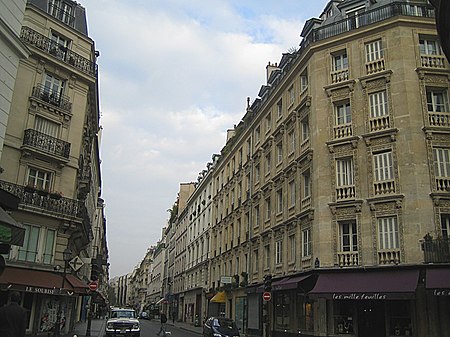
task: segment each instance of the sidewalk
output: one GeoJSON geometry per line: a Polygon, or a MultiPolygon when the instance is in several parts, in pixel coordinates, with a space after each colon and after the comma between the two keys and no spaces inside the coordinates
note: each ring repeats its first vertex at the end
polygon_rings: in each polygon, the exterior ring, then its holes
{"type": "MultiPolygon", "coordinates": [[[[90,337],[103,337],[104,333],[105,326],[106,320],[104,319],[92,319],[91,322],[90,337]]],[[[87,328],[87,321],[76,322],[74,328],[70,333],[66,334],[61,334],[60,337],[72,337],[75,335],[78,337],[85,337],[87,328]]],[[[41,334],[37,336],[29,336],[32,337],[47,337],[49,336],[45,334],[41,334]]],[[[54,336],[50,333],[49,337],[50,337],[54,336]]]]}
{"type": "Polygon", "coordinates": [[[187,323],[179,322],[175,321],[175,323],[172,323],[172,321],[167,322],[169,332],[170,330],[170,326],[174,326],[180,329],[181,329],[196,333],[200,335],[203,333],[203,329],[202,326],[196,327],[193,325],[187,323]]]}

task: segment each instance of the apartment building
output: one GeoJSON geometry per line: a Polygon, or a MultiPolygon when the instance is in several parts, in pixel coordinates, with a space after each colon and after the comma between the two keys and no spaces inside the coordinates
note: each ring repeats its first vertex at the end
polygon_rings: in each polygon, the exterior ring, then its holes
{"type": "Polygon", "coordinates": [[[283,54],[279,63],[267,65],[267,79],[223,149],[213,174],[214,190],[209,289],[224,293],[225,315],[234,319],[245,336],[261,336],[270,331],[271,336],[334,336],[338,335],[369,336],[449,336],[449,285],[450,265],[448,240],[449,226],[449,150],[450,140],[448,91],[450,69],[438,41],[433,8],[427,1],[353,0],[330,0],[320,17],[307,20],[301,33],[302,39],[298,51],[283,54]],[[263,301],[264,286],[271,286],[271,301],[263,301]],[[264,285],[266,275],[272,276],[272,281],[264,285]],[[246,274],[247,282],[241,283],[246,274]]]}
{"type": "MultiPolygon", "coordinates": [[[[22,52],[12,93],[0,165],[3,171],[0,177],[0,187],[18,199],[18,208],[11,212],[11,217],[25,228],[23,245],[13,245],[6,260],[6,269],[0,277],[1,303],[5,303],[11,290],[21,291],[23,306],[28,310],[27,334],[47,333],[57,326],[62,334],[67,333],[75,321],[84,316],[92,294],[87,285],[91,277],[91,260],[95,252],[105,260],[107,256],[106,242],[104,238],[105,220],[102,207],[99,149],[99,104],[96,60],[98,56],[93,40],[88,36],[85,9],[78,3],[68,0],[28,0],[26,4],[22,21],[17,17],[12,26],[17,30],[21,27],[19,36],[22,52]],[[94,230],[97,236],[94,243],[94,230]]],[[[15,1],[13,6],[2,2],[2,15],[17,14],[20,2],[15,1]]],[[[107,267],[102,263],[102,273],[107,273],[107,267]]],[[[106,274],[101,280],[107,280],[106,274]]]]}

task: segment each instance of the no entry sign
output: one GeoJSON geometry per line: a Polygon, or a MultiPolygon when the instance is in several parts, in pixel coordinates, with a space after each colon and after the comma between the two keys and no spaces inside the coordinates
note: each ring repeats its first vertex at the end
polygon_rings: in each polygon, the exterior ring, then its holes
{"type": "Polygon", "coordinates": [[[263,300],[266,301],[270,301],[271,299],[271,292],[264,292],[263,295],[263,300]]]}
{"type": "Polygon", "coordinates": [[[93,281],[89,283],[89,288],[92,292],[93,291],[97,290],[98,286],[98,283],[95,281],[93,281]]]}

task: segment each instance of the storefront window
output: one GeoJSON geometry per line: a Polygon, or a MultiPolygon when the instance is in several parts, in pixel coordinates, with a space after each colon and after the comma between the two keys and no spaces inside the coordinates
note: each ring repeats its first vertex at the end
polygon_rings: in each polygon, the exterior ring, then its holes
{"type": "Polygon", "coordinates": [[[285,293],[286,294],[280,294],[276,296],[275,307],[275,321],[276,329],[281,330],[285,329],[289,329],[290,323],[290,318],[289,316],[292,311],[290,307],[290,299],[289,295],[285,293]]]}
{"type": "Polygon", "coordinates": [[[297,294],[297,308],[298,316],[297,314],[298,321],[299,327],[298,325],[298,330],[303,331],[314,331],[313,310],[312,302],[307,299],[303,294],[297,294]]]}
{"type": "Polygon", "coordinates": [[[409,305],[407,301],[391,301],[388,307],[389,309],[390,325],[389,327],[391,336],[412,336],[412,328],[410,312],[409,305]]]}
{"type": "Polygon", "coordinates": [[[353,323],[353,307],[351,301],[338,301],[334,303],[334,328],[336,334],[354,334],[353,323]]]}

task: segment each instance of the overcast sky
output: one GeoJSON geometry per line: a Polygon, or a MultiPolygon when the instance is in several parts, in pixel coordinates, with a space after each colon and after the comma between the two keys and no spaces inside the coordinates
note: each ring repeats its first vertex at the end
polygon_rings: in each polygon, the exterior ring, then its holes
{"type": "Polygon", "coordinates": [[[106,204],[107,235],[111,278],[128,273],[142,260],[148,247],[155,244],[161,237],[162,228],[166,225],[170,209],[175,201],[180,183],[196,181],[199,172],[205,169],[213,153],[219,153],[225,143],[226,130],[239,123],[245,112],[247,96],[253,101],[265,80],[265,68],[268,62],[280,62],[282,53],[298,46],[301,40],[300,33],[306,20],[320,15],[328,0],[162,0],[80,0],[87,12],[89,33],[100,53],[98,61],[102,134],[101,145],[102,175],[102,195],[106,204]]]}

